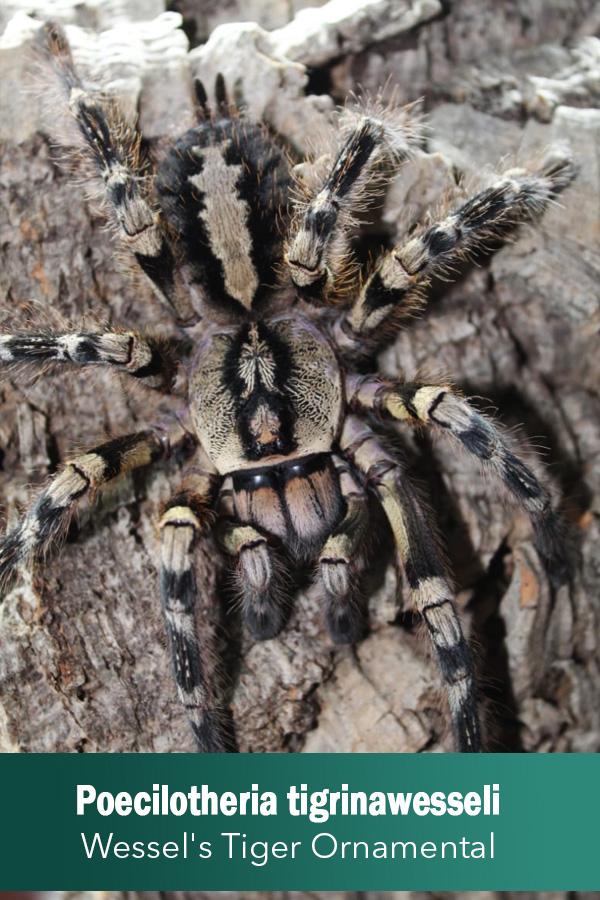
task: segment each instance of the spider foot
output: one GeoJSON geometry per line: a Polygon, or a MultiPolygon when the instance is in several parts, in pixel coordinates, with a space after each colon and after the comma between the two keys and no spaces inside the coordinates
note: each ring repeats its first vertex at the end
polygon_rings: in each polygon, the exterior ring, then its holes
{"type": "Polygon", "coordinates": [[[355,574],[346,559],[321,558],[319,568],[319,578],[324,588],[323,604],[326,627],[333,641],[340,644],[347,643],[353,643],[359,640],[364,631],[365,624],[362,606],[359,601],[355,574]]]}
{"type": "Polygon", "coordinates": [[[244,619],[253,637],[259,640],[265,640],[275,637],[282,629],[287,618],[288,605],[275,555],[271,547],[262,538],[241,549],[239,558],[240,562],[239,583],[241,594],[244,619]]]}

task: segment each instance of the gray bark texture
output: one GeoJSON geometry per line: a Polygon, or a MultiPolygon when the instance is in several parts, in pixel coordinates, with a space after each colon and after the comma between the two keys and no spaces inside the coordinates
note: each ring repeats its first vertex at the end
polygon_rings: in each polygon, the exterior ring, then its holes
{"type": "MultiPolygon", "coordinates": [[[[423,97],[429,125],[426,149],[401,174],[358,245],[359,252],[388,245],[447,197],[454,203],[485,180],[501,160],[528,161],[556,142],[569,144],[580,168],[577,180],[535,228],[522,228],[518,240],[463,267],[452,284],[436,283],[426,310],[380,357],[380,370],[388,375],[449,377],[467,395],[481,397],[544,470],[566,519],[574,563],[574,583],[552,590],[534,549],[529,524],[454,446],[399,428],[398,435],[441,528],[456,583],[459,608],[476,652],[490,750],[531,752],[600,750],[600,453],[600,247],[600,7],[592,0],[422,0],[367,0],[340,18],[339,2],[304,11],[300,2],[178,0],[167,13],[160,2],[60,3],[78,66],[138,109],[142,130],[152,147],[192,124],[191,75],[211,86],[218,71],[244,94],[250,114],[267,120],[299,154],[308,136],[357,85],[374,92],[389,80],[407,102],[423,97]]],[[[5,751],[194,751],[194,744],[172,684],[157,593],[155,524],[160,507],[177,488],[186,462],[177,460],[109,486],[91,509],[83,509],[64,546],[8,592],[0,609],[0,748],[5,751]]],[[[367,584],[371,629],[357,647],[335,648],[327,638],[313,594],[300,591],[291,620],[280,638],[251,644],[214,586],[223,569],[212,543],[202,549],[216,578],[205,584],[197,622],[221,659],[220,700],[230,706],[239,751],[441,751],[451,749],[438,676],[424,636],[399,609],[404,592],[396,582],[389,537],[383,531],[367,584]]],[[[32,76],[36,30],[48,14],[45,4],[6,0],[0,13],[1,168],[0,173],[0,303],[7,322],[22,314],[39,323],[98,318],[113,324],[174,332],[149,287],[127,274],[88,186],[58,163],[65,130],[47,75],[32,76]]],[[[176,402],[121,388],[112,376],[71,372],[33,381],[11,373],[0,384],[0,501],[9,527],[46,479],[70,452],[161,419],[176,402]]],[[[418,897],[400,892],[380,898],[418,897]]]]}
{"type": "Polygon", "coordinates": [[[383,891],[378,892],[290,891],[252,892],[217,891],[207,892],[183,892],[179,891],[153,892],[148,891],[132,892],[50,892],[49,900],[464,900],[524,900],[598,900],[600,892],[503,892],[483,891],[461,892],[383,891]]]}

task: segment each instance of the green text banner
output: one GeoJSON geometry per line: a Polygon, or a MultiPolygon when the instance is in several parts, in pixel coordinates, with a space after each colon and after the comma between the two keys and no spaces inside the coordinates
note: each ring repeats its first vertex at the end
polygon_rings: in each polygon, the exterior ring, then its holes
{"type": "Polygon", "coordinates": [[[8,890],[73,886],[155,890],[300,890],[597,890],[600,886],[600,758],[594,755],[295,755],[3,755],[2,760],[1,889],[8,890]]]}

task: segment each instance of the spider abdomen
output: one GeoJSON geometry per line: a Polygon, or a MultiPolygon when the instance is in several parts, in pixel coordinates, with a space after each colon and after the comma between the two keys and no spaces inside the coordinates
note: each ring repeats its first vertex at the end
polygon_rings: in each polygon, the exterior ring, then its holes
{"type": "Polygon", "coordinates": [[[277,283],[276,266],[281,263],[283,252],[283,225],[288,216],[290,177],[283,153],[261,126],[238,117],[224,117],[217,120],[208,119],[184,134],[167,152],[157,171],[155,190],[161,213],[173,236],[176,250],[184,260],[189,280],[200,292],[205,300],[233,311],[250,310],[255,302],[273,290],[277,283]]]}
{"type": "Polygon", "coordinates": [[[316,454],[266,468],[234,473],[231,482],[233,501],[236,518],[242,523],[252,524],[266,533],[280,539],[294,557],[310,558],[320,549],[326,538],[339,522],[344,508],[338,476],[330,454],[316,454]]]}
{"type": "Polygon", "coordinates": [[[195,428],[202,445],[221,475],[331,452],[341,426],[343,397],[341,372],[337,358],[326,338],[306,320],[285,317],[265,322],[244,324],[235,328],[211,331],[198,347],[190,379],[190,408],[195,428]]]}

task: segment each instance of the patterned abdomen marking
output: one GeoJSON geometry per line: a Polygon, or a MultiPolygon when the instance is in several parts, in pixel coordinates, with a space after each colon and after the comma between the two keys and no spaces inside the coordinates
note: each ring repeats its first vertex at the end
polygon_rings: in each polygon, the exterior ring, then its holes
{"type": "Polygon", "coordinates": [[[215,121],[206,121],[186,133],[170,150],[161,163],[157,173],[155,188],[162,215],[173,232],[191,281],[199,287],[206,301],[235,310],[247,310],[277,285],[275,266],[281,262],[283,254],[282,223],[288,216],[289,173],[283,154],[261,126],[237,118],[225,118],[215,121]]]}
{"type": "Polygon", "coordinates": [[[202,149],[194,148],[194,152],[203,162],[203,169],[198,174],[189,176],[190,183],[204,195],[204,206],[197,212],[207,231],[211,250],[221,263],[226,291],[246,308],[250,309],[258,286],[258,276],[252,260],[252,237],[248,228],[249,207],[238,193],[238,185],[242,180],[244,169],[241,165],[227,164],[225,156],[230,146],[228,142],[219,146],[207,147],[202,149]]]}

